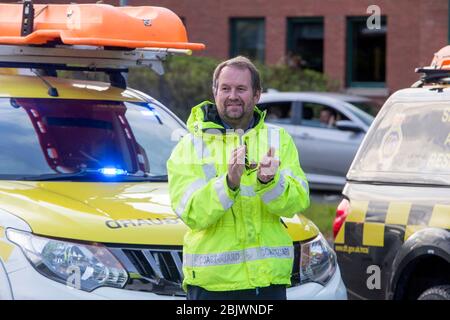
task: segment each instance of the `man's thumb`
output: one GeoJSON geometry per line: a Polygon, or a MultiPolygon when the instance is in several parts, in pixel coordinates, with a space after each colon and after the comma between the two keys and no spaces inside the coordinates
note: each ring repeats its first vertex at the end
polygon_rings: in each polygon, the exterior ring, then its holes
{"type": "Polygon", "coordinates": [[[275,151],[276,151],[274,147],[270,147],[268,151],[267,156],[272,157],[276,156],[275,155],[275,151]]]}

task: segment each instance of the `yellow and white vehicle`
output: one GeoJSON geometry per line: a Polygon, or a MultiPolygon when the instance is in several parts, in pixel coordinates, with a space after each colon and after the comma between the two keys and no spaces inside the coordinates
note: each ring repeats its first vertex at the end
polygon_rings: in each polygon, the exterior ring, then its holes
{"type": "MultiPolygon", "coordinates": [[[[0,299],[184,299],[182,288],[182,245],[186,227],[171,209],[167,183],[166,162],[179,137],[186,133],[184,124],[162,104],[144,93],[127,88],[121,74],[131,65],[147,65],[160,73],[162,60],[171,52],[188,52],[181,47],[108,50],[94,46],[80,48],[63,44],[44,46],[11,45],[0,36],[0,95],[0,299]],[[54,73],[55,69],[101,71],[110,75],[111,83],[75,80],[43,75],[54,73]],[[11,74],[9,70],[1,74],[2,67],[9,67],[44,70],[34,75],[11,74]]],[[[295,261],[288,299],[346,299],[346,294],[334,253],[313,223],[299,214],[295,219],[284,220],[295,245],[295,261]]]]}

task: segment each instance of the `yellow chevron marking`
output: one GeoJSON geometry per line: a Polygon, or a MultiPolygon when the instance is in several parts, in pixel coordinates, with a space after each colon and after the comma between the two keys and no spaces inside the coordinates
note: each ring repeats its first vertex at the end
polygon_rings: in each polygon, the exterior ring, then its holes
{"type": "Polygon", "coordinates": [[[407,225],[409,215],[412,203],[402,202],[391,202],[389,205],[386,217],[386,221],[385,222],[386,224],[390,224],[407,225]]]}
{"type": "Polygon", "coordinates": [[[350,204],[350,212],[346,220],[346,222],[351,222],[362,223],[364,222],[368,206],[369,201],[351,201],[350,204]]]}
{"type": "Polygon", "coordinates": [[[450,205],[435,205],[433,209],[432,215],[429,222],[429,226],[432,227],[437,227],[446,229],[450,229],[450,205]]]}
{"type": "Polygon", "coordinates": [[[376,246],[383,247],[384,245],[384,230],[385,224],[381,223],[364,223],[363,228],[363,246],[376,246]]]}

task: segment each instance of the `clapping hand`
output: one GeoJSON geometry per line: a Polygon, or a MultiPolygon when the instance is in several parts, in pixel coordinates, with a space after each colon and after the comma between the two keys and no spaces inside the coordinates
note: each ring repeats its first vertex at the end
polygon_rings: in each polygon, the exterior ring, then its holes
{"type": "Polygon", "coordinates": [[[242,145],[232,151],[230,159],[228,163],[227,183],[231,190],[235,190],[239,187],[241,179],[245,166],[245,159],[246,149],[245,145],[242,145]]]}
{"type": "Polygon", "coordinates": [[[275,148],[271,147],[268,152],[259,163],[257,176],[261,183],[267,183],[271,181],[274,177],[278,169],[280,164],[279,160],[275,158],[275,148]]]}

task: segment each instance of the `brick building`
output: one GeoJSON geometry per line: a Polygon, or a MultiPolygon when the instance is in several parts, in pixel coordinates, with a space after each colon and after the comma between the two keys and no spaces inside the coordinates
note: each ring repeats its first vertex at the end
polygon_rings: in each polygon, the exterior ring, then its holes
{"type": "Polygon", "coordinates": [[[269,64],[277,63],[288,55],[299,58],[302,66],[322,71],[331,78],[340,82],[343,91],[371,96],[386,97],[395,90],[408,86],[417,80],[418,75],[413,72],[415,67],[430,64],[433,53],[449,42],[449,0],[250,0],[121,0],[103,2],[116,4],[164,6],[172,10],[182,18],[187,28],[190,41],[206,43],[207,49],[201,55],[225,58],[239,54],[244,54],[269,64]],[[375,4],[380,8],[381,17],[379,26],[373,30],[367,27],[368,7],[375,4]]]}

